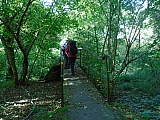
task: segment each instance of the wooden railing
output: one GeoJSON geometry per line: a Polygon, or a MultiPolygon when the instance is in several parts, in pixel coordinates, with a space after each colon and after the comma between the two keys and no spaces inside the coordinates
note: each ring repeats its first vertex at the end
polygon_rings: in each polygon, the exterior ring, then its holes
{"type": "MultiPolygon", "coordinates": [[[[110,97],[109,85],[110,81],[110,75],[112,71],[111,72],[112,67],[111,67],[112,65],[111,60],[112,62],[112,58],[109,54],[108,56],[107,54],[102,57],[97,56],[94,52],[91,51],[84,48],[78,48],[78,54],[76,62],[82,70],[86,73],[88,78],[90,78],[93,83],[95,83],[96,87],[98,87],[97,83],[101,83],[101,85],[99,89],[103,94],[104,97],[107,98],[108,103],[110,104],[110,102],[111,102],[109,97],[110,97]],[[102,85],[103,83],[103,87],[102,85]]],[[[64,59],[61,49],[60,51],[60,55],[61,63],[60,61],[61,67],[61,72],[62,90],[62,106],[64,105],[63,90],[63,83],[64,77],[63,73],[64,67],[64,59]]]]}

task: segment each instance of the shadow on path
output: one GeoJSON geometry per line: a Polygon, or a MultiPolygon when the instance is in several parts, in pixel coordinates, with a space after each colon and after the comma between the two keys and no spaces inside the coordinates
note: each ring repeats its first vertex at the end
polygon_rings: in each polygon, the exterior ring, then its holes
{"type": "Polygon", "coordinates": [[[68,120],[122,120],[117,114],[115,111],[107,107],[106,108],[107,104],[101,95],[93,85],[87,78],[83,72],[79,67],[76,67],[75,72],[76,70],[76,74],[75,76],[71,76],[70,69],[66,70],[64,70],[64,95],[65,105],[70,108],[69,109],[66,113],[68,120]]]}

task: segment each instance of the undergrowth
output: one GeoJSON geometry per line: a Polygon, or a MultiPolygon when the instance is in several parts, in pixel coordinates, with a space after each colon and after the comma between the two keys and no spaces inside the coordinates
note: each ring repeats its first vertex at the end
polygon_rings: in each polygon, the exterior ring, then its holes
{"type": "Polygon", "coordinates": [[[14,81],[12,80],[7,81],[3,80],[1,80],[0,83],[0,89],[9,87],[14,85],[14,81]]]}
{"type": "MultiPolygon", "coordinates": [[[[159,83],[157,83],[157,79],[152,77],[151,76],[151,75],[144,74],[144,71],[143,74],[139,75],[139,74],[128,75],[124,75],[120,77],[116,84],[116,98],[115,107],[121,110],[125,110],[127,112],[132,112],[136,114],[136,115],[140,115],[140,117],[142,120],[146,120],[153,119],[158,120],[160,117],[159,112],[160,112],[158,107],[160,103],[160,100],[158,100],[160,97],[160,92],[159,83]]],[[[133,118],[135,117],[132,114],[133,118]]]]}
{"type": "Polygon", "coordinates": [[[65,106],[60,108],[59,108],[54,111],[49,111],[49,112],[43,107],[40,108],[39,112],[37,112],[37,113],[33,115],[33,120],[52,120],[50,119],[55,120],[67,120],[65,113],[68,109],[69,108],[65,106]]]}

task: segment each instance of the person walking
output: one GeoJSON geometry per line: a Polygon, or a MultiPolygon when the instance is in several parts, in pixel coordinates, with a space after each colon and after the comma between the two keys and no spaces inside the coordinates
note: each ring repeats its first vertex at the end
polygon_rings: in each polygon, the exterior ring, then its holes
{"type": "Polygon", "coordinates": [[[71,73],[73,73],[70,75],[75,75],[75,71],[74,68],[76,60],[77,54],[78,54],[78,50],[76,45],[76,41],[74,40],[70,40],[72,41],[69,41],[67,46],[65,50],[65,52],[68,56],[68,65],[69,65],[71,69],[71,73]]]}
{"type": "Polygon", "coordinates": [[[69,40],[65,40],[65,42],[63,42],[62,46],[61,44],[61,48],[64,58],[64,68],[67,69],[68,69],[68,57],[66,53],[65,54],[65,50],[68,44],[69,40]]]}

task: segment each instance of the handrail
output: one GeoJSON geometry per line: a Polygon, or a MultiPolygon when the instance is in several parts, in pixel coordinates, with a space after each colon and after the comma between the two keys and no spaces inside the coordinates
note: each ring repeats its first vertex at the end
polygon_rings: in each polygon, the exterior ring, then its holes
{"type": "MultiPolygon", "coordinates": [[[[82,69],[83,69],[82,62],[82,54],[81,53],[83,52],[81,52],[83,49],[86,53],[87,51],[87,55],[88,53],[97,59],[101,62],[103,62],[103,59],[98,56],[92,52],[87,49],[83,48],[78,48],[79,51],[80,49],[80,55],[79,54],[80,58],[77,59],[80,59],[80,64],[79,64],[82,69]]],[[[93,67],[92,69],[94,69],[93,67]]],[[[97,72],[97,71],[96,70],[96,72],[97,72]]],[[[99,72],[99,74],[100,74],[100,73],[99,72]]],[[[101,76],[102,76],[102,75],[101,74],[101,76]]]]}
{"type": "MultiPolygon", "coordinates": [[[[107,78],[107,85],[106,83],[107,89],[107,98],[109,105],[110,103],[110,98],[109,91],[110,93],[109,88],[110,77],[109,77],[112,71],[112,59],[111,55],[106,54],[102,57],[97,56],[96,54],[89,50],[84,48],[78,48],[79,52],[80,50],[79,55],[77,59],[80,59],[80,64],[79,64],[81,68],[83,67],[82,64],[83,60],[82,59],[82,51],[87,52],[87,55],[89,53],[91,55],[96,58],[99,62],[99,63],[104,61],[105,60],[106,60],[105,65],[106,63],[106,76],[104,76],[99,72],[98,71],[98,75],[103,76],[106,80],[107,78]]],[[[93,70],[94,68],[91,69],[97,73],[97,71],[93,70]]],[[[102,68],[102,65],[101,66],[102,68]]]]}
{"type": "Polygon", "coordinates": [[[60,59],[61,71],[60,75],[61,79],[61,88],[62,86],[61,95],[61,100],[62,98],[61,102],[62,100],[61,105],[63,108],[64,106],[64,95],[63,88],[64,74],[64,59],[62,53],[62,49],[60,47],[60,59]]]}
{"type": "Polygon", "coordinates": [[[89,50],[84,48],[78,48],[78,50],[84,50],[88,52],[93,55],[93,56],[97,58],[101,61],[103,61],[103,59],[95,54],[89,50]]]}
{"type": "MultiPolygon", "coordinates": [[[[84,50],[88,52],[101,61],[104,61],[105,58],[106,61],[106,65],[107,63],[107,58],[111,59],[109,60],[112,61],[112,59],[111,55],[105,54],[103,58],[100,57],[95,54],[89,50],[84,48],[78,48],[79,51],[80,49],[80,58],[77,59],[81,59],[81,50],[84,50]]],[[[109,69],[111,70],[106,72],[112,72],[112,69],[109,69]]],[[[112,63],[110,61],[110,66],[112,66],[112,63]]],[[[81,64],[80,63],[80,65],[81,65],[81,64]]]]}

